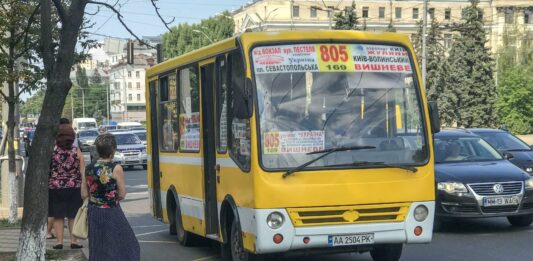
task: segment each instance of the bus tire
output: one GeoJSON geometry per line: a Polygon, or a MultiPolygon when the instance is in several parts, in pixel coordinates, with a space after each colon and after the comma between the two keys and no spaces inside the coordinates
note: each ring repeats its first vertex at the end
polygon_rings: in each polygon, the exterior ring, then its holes
{"type": "Polygon", "coordinates": [[[230,244],[231,258],[232,261],[259,261],[263,260],[262,256],[253,254],[248,252],[244,250],[243,243],[242,232],[238,223],[235,218],[232,223],[230,235],[230,239],[229,244],[230,244]]]}
{"type": "Polygon", "coordinates": [[[510,216],[507,217],[507,218],[509,222],[512,226],[519,227],[526,227],[531,225],[532,222],[533,224],[533,215],[529,214],[531,215],[510,216]]]}
{"type": "Polygon", "coordinates": [[[183,246],[192,246],[193,244],[194,239],[194,235],[184,229],[182,221],[182,217],[180,208],[179,204],[176,204],[175,219],[176,235],[179,243],[183,246]]]}
{"type": "Polygon", "coordinates": [[[403,244],[385,244],[381,245],[377,245],[370,251],[371,257],[372,257],[374,261],[396,261],[400,259],[402,252],[403,244]]]}

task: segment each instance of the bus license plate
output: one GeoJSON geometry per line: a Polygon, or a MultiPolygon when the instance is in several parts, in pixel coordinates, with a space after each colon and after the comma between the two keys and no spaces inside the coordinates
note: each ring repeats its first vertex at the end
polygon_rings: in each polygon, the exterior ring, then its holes
{"type": "Polygon", "coordinates": [[[513,205],[517,205],[519,204],[519,200],[518,197],[512,196],[508,197],[487,197],[483,198],[483,206],[487,207],[492,206],[500,206],[513,205]]]}
{"type": "Polygon", "coordinates": [[[368,234],[357,234],[351,235],[329,236],[328,239],[328,246],[332,247],[339,246],[356,245],[373,244],[374,242],[374,235],[375,234],[372,233],[368,234]]]}

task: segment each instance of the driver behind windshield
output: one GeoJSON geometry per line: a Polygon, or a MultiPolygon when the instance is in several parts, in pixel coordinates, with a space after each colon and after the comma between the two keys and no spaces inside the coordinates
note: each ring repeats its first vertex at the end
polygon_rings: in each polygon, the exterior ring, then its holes
{"type": "Polygon", "coordinates": [[[447,152],[447,156],[445,160],[448,161],[460,161],[465,159],[465,157],[460,155],[461,149],[461,147],[459,143],[457,142],[452,142],[448,145],[447,152]]]}

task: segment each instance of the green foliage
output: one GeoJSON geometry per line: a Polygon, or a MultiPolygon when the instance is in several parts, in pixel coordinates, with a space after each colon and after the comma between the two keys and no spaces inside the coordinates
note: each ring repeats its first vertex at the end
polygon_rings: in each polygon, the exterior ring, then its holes
{"type": "Polygon", "coordinates": [[[489,127],[497,124],[495,111],[496,95],[496,89],[493,77],[493,70],[494,62],[489,50],[486,46],[486,34],[483,21],[480,15],[482,11],[478,6],[479,0],[471,0],[471,5],[463,9],[463,20],[457,28],[460,33],[453,43],[447,62],[445,65],[446,74],[443,74],[442,80],[443,88],[447,91],[446,104],[450,109],[443,118],[447,124],[451,124],[455,123],[459,126],[466,127],[489,127]]]}
{"type": "MultiPolygon", "coordinates": [[[[345,8],[346,9],[337,13],[336,13],[333,19],[335,23],[335,24],[332,29],[339,30],[359,30],[358,25],[359,24],[356,10],[356,6],[355,1],[352,1],[352,5],[345,8]]],[[[365,20],[365,26],[363,27],[366,27],[366,22],[365,20]]]]}
{"type": "Polygon", "coordinates": [[[168,32],[163,35],[164,56],[167,58],[175,57],[208,45],[215,42],[231,37],[234,32],[234,22],[229,12],[225,12],[221,15],[202,20],[199,24],[190,24],[184,23],[172,28],[172,32],[168,32]]]}
{"type": "Polygon", "coordinates": [[[497,109],[499,118],[502,124],[515,134],[527,134],[533,132],[533,40],[533,32],[520,30],[516,25],[505,29],[503,36],[502,46],[499,49],[498,61],[497,65],[498,71],[498,83],[497,90],[498,94],[497,109]]]}

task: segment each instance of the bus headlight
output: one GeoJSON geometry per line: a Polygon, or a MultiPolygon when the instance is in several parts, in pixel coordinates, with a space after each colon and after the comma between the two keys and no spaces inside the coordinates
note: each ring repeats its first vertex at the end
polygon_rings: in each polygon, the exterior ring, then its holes
{"type": "Polygon", "coordinates": [[[427,207],[423,205],[418,205],[414,210],[414,217],[416,221],[421,222],[425,220],[428,216],[429,212],[427,207]]]}
{"type": "Polygon", "coordinates": [[[439,182],[437,185],[437,189],[451,194],[458,193],[468,193],[468,191],[466,187],[463,183],[455,182],[439,182]]]}
{"type": "Polygon", "coordinates": [[[533,189],[533,178],[529,178],[529,179],[525,181],[525,188],[529,190],[533,189]]]}
{"type": "Polygon", "coordinates": [[[277,212],[272,212],[274,213],[270,213],[267,218],[267,224],[270,228],[274,229],[278,229],[279,228],[283,225],[284,221],[284,217],[281,213],[277,212]]]}

